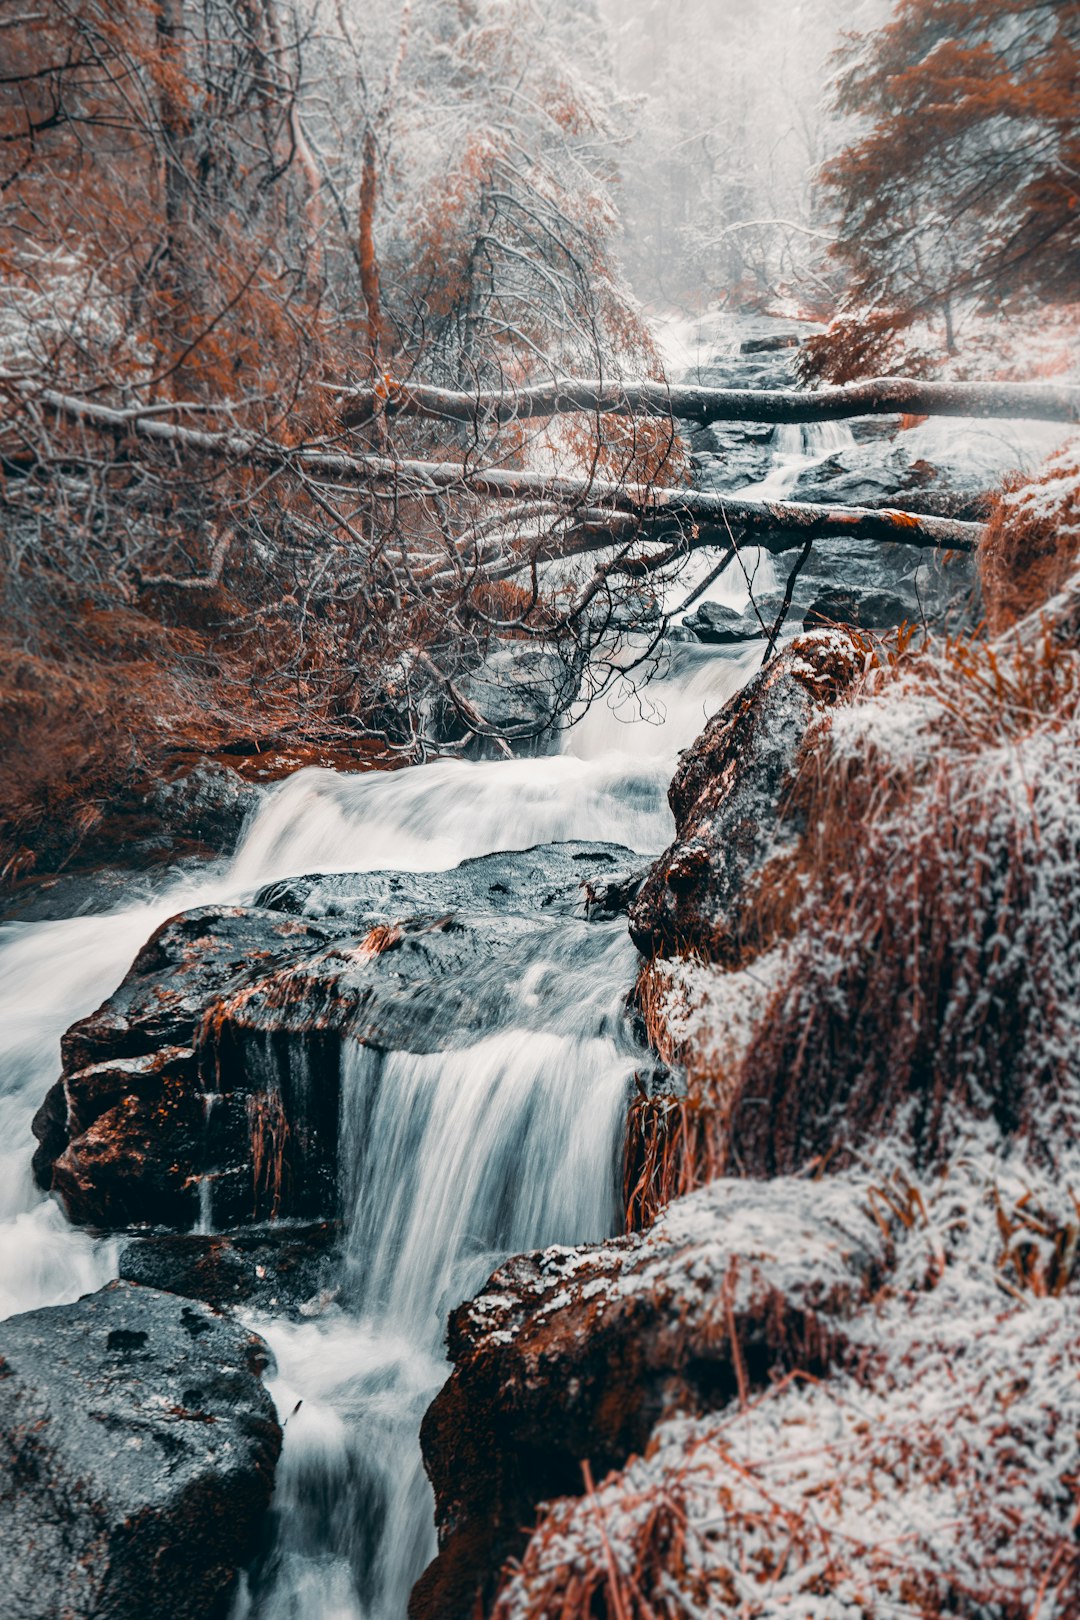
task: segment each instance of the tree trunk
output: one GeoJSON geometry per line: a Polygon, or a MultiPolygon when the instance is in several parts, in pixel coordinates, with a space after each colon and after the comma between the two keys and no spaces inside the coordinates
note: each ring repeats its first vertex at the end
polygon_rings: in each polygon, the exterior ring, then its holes
{"type": "MultiPolygon", "coordinates": [[[[155,24],[160,65],[158,115],[162,173],[163,233],[153,275],[157,285],[155,321],[163,359],[183,349],[200,308],[198,277],[192,264],[191,216],[192,210],[191,179],[186,162],[192,133],[184,35],[184,0],[160,0],[155,24]]],[[[176,372],[170,379],[173,393],[191,391],[190,381],[176,372]]]]}
{"type": "MultiPolygon", "coordinates": [[[[374,130],[369,126],[364,137],[359,203],[358,235],[360,279],[366,314],[366,337],[370,372],[373,377],[378,377],[382,329],[380,273],[375,242],[375,223],[378,195],[377,147],[374,130]]],[[[368,417],[378,414],[369,410],[368,417]]]]}
{"type": "Polygon", "coordinates": [[[603,384],[595,380],[563,379],[519,389],[458,391],[420,384],[393,386],[386,401],[365,389],[343,396],[339,409],[342,426],[355,427],[369,421],[378,406],[393,414],[452,421],[493,420],[507,422],[581,411],[625,415],[640,413],[708,424],[717,421],[795,423],[828,421],[872,415],[927,415],[1038,419],[1070,423],[1080,421],[1080,385],[1001,382],[947,383],[898,378],[882,378],[814,391],[710,388],[654,382],[603,384]]]}

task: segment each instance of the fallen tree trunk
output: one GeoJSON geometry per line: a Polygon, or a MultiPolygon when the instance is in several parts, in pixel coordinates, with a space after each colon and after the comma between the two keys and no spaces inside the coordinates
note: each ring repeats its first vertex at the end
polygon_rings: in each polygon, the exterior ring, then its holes
{"type": "MultiPolygon", "coordinates": [[[[473,469],[449,463],[397,462],[372,456],[355,458],[351,464],[375,480],[406,485],[412,494],[457,489],[486,497],[559,501],[571,509],[582,507],[632,515],[649,526],[666,519],[684,520],[709,530],[686,541],[690,549],[722,543],[737,529],[739,539],[775,551],[789,550],[806,538],[842,538],[900,542],[929,548],[972,550],[983,530],[980,524],[917,514],[891,508],[875,509],[792,502],[761,502],[680,487],[663,488],[495,469],[473,469]]],[[[598,537],[594,549],[612,542],[598,537]]]]}
{"type": "Polygon", "coordinates": [[[621,383],[568,379],[516,389],[462,392],[421,384],[393,384],[349,393],[340,400],[339,419],[346,429],[360,426],[381,414],[420,417],[444,421],[502,423],[574,412],[594,412],[618,415],[642,414],[698,422],[811,423],[863,416],[904,414],[988,418],[1022,418],[1074,423],[1080,421],[1080,385],[999,382],[950,383],[898,378],[881,378],[813,391],[716,388],[655,382],[621,383]]]}
{"type": "MultiPolygon", "coordinates": [[[[136,410],[120,410],[45,390],[35,396],[37,404],[54,411],[71,423],[122,438],[131,436],[190,453],[216,457],[228,462],[284,470],[317,481],[341,485],[363,483],[389,488],[413,498],[453,491],[487,498],[557,502],[573,513],[585,508],[632,515],[648,528],[669,519],[707,528],[686,542],[692,549],[726,543],[735,529],[739,540],[777,551],[787,550],[811,537],[890,541],[931,548],[971,551],[982,532],[979,524],[885,508],[881,510],[794,502],[762,502],[678,487],[663,488],[593,479],[557,477],[535,472],[471,467],[467,464],[394,459],[373,454],[351,455],[322,444],[292,447],[258,436],[190,428],[136,410]]],[[[596,533],[591,545],[574,549],[601,549],[612,541],[596,533]]]]}

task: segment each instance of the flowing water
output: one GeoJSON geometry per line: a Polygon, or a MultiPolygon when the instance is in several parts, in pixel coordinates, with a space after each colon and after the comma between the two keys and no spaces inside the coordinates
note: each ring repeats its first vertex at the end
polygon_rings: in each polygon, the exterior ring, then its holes
{"type": "MultiPolygon", "coordinates": [[[[402,1620],[410,1586],[433,1552],[432,1506],[416,1439],[423,1411],[447,1374],[442,1348],[447,1312],[477,1289],[504,1255],[549,1244],[600,1239],[616,1230],[618,1167],[635,1052],[621,1012],[637,963],[623,918],[607,924],[566,917],[525,933],[510,995],[496,1025],[467,1047],[427,1057],[348,1046],[343,1060],[341,1125],[347,1238],[338,1298],[310,1321],[257,1320],[277,1359],[273,1390],[287,1434],[275,1495],[273,1549],[242,1584],[236,1615],[270,1620],[402,1620]]],[[[0,1303],[5,1314],[74,1299],[115,1275],[117,1245],[74,1231],[31,1184],[29,1119],[58,1071],[59,1035],[113,990],[152,929],[179,909],[247,897],[267,881],[312,871],[441,870],[471,856],[569,838],[608,840],[653,854],[671,838],[666,792],[678,755],[759,661],[759,646],[732,658],[700,646],[675,646],[668,667],[640,697],[627,688],[586,714],[556,757],[495,763],[444,761],[404,772],[351,775],[305,769],[267,794],[232,858],[107,914],[0,928],[0,1145],[0,1303]]],[[[201,1202],[199,1226],[211,1226],[209,1196],[201,1202]]]]}
{"type": "MultiPolygon", "coordinates": [[[[852,431],[846,421],[802,424],[778,424],[772,435],[769,466],[766,476],[739,489],[739,498],[768,502],[791,500],[800,477],[855,443],[852,431]]],[[[705,551],[692,561],[680,581],[680,593],[695,602],[713,602],[740,613],[747,608],[751,593],[759,600],[784,589],[772,555],[759,547],[745,546],[714,582],[698,595],[698,588],[715,566],[715,559],[705,551]]]]}
{"type": "MultiPolygon", "coordinates": [[[[287,1437],[274,1496],[269,1552],[243,1579],[233,1620],[401,1620],[412,1583],[434,1551],[432,1504],[417,1445],[421,1417],[448,1372],[442,1349],[447,1313],[474,1292],[505,1255],[554,1243],[601,1239],[617,1228],[618,1173],[630,1080],[639,1058],[622,1013],[638,962],[622,919],[607,923],[562,917],[523,932],[498,1020],[469,1044],[423,1056],[346,1044],[342,1065],[340,1139],[346,1236],[338,1288],[307,1320],[257,1319],[277,1358],[272,1386],[287,1437]]],[[[34,1190],[29,1171],[32,1114],[59,1070],[59,1035],[116,987],[145,938],[167,917],[191,906],[250,898],[266,882],[313,871],[440,871],[472,856],[570,838],[621,843],[648,856],[672,836],[666,793],[679,753],[760,661],[760,644],[736,652],[676,644],[666,668],[639,694],[627,686],[583,716],[554,757],[493,763],[443,762],[389,774],[304,770],[267,793],[233,856],[105,914],[0,929],[0,1315],[73,1299],[115,1276],[117,1247],[68,1228],[57,1206],[34,1190]]],[[[745,493],[770,500],[789,494],[800,472],[833,454],[849,437],[847,428],[778,428],[768,476],[745,493]]],[[[708,591],[709,598],[740,609],[748,596],[745,576],[730,569],[708,591]]],[[[776,588],[771,558],[747,549],[756,592],[776,588]]],[[[210,1179],[200,1188],[199,1230],[212,1230],[210,1179]]]]}

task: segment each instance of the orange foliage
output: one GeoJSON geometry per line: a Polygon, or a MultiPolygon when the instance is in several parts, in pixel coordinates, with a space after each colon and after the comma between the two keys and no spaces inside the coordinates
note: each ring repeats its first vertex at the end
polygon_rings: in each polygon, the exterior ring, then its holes
{"type": "Polygon", "coordinates": [[[837,110],[860,121],[864,132],[824,169],[822,177],[840,212],[835,251],[849,278],[840,317],[829,332],[808,344],[801,359],[805,375],[843,381],[903,363],[908,370],[931,367],[954,342],[954,311],[965,303],[995,314],[1075,299],[1080,237],[1075,181],[1080,162],[1080,126],[1075,115],[1080,76],[1080,2],[1066,0],[899,0],[890,26],[852,41],[838,85],[837,110]]]}
{"type": "Polygon", "coordinates": [[[987,618],[991,631],[1002,631],[1060,590],[1080,560],[1080,465],[1068,451],[1053,459],[1036,480],[1015,476],[995,500],[993,511],[980,543],[978,558],[987,618]]]}
{"type": "MultiPolygon", "coordinates": [[[[653,962],[643,970],[637,993],[652,1045],[683,1077],[683,1094],[634,1103],[625,1184],[628,1223],[636,1228],[665,1202],[738,1164],[743,1174],[772,1174],[839,1166],[894,1127],[908,1101],[915,1150],[933,1163],[947,1145],[947,1121],[965,1106],[1030,1134],[1041,1153],[1063,1128],[1059,998],[1067,993],[1057,922],[1077,916],[1076,822],[1067,815],[1077,790],[1080,660],[1072,618],[1067,612],[1035,634],[995,643],[980,634],[918,644],[907,630],[882,643],[859,636],[867,669],[853,696],[825,714],[804,742],[797,789],[783,812],[800,832],[761,878],[759,935],[747,975],[775,988],[750,1015],[750,1040],[733,1049],[715,1023],[733,992],[724,978],[705,1042],[672,1039],[680,1015],[678,963],[653,962]],[[775,946],[781,971],[765,973],[760,954],[775,946]]],[[[1054,591],[1068,568],[1053,550],[1025,576],[1025,590],[1054,591]]]]}

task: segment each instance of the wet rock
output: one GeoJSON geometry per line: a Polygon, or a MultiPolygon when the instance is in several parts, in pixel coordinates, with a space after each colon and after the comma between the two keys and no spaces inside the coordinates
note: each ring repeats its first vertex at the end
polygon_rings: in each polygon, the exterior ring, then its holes
{"type": "Polygon", "coordinates": [[[729,494],[766,477],[772,460],[772,427],[767,425],[717,423],[696,429],[690,440],[696,475],[695,484],[699,489],[729,494]]]}
{"type": "MultiPolygon", "coordinates": [[[[972,558],[956,552],[944,556],[907,545],[847,541],[817,546],[798,576],[788,622],[797,624],[806,617],[816,600],[834,591],[847,591],[858,597],[881,594],[896,598],[909,622],[955,631],[977,622],[981,614],[972,558]]],[[[794,561],[795,553],[777,558],[777,570],[781,578],[794,561]]]]}
{"type": "Polygon", "coordinates": [[[897,439],[894,421],[890,427],[891,437],[867,437],[865,433],[837,453],[801,472],[794,487],[792,499],[824,504],[848,504],[873,507],[894,506],[925,513],[979,521],[989,515],[984,477],[976,470],[965,471],[961,466],[940,467],[906,447],[903,434],[897,439]]]}
{"type": "Polygon", "coordinates": [[[146,803],[171,836],[189,839],[219,852],[230,850],[236,842],[247,818],[261,798],[260,789],[227,765],[213,761],[201,761],[191,769],[170,778],[155,778],[146,803]]]}
{"type": "Polygon", "coordinates": [[[36,873],[14,886],[8,894],[0,884],[0,920],[27,922],[55,921],[106,912],[150,897],[158,887],[175,882],[177,868],[184,862],[175,862],[167,871],[137,872],[125,867],[103,866],[87,871],[66,872],[43,878],[36,873]]]}
{"type": "Polygon", "coordinates": [[[714,602],[702,602],[693,613],[684,617],[683,624],[699,641],[707,644],[730,645],[761,638],[767,633],[763,625],[770,631],[782,603],[782,597],[764,596],[755,598],[757,611],[751,606],[741,613],[714,602]]]}
{"type": "Polygon", "coordinates": [[[120,1252],[119,1275],[124,1280],[224,1307],[241,1304],[298,1318],[305,1317],[312,1302],[323,1302],[334,1290],[335,1250],[340,1237],[340,1221],[327,1221],[310,1224],[285,1223],[218,1234],[162,1234],[133,1240],[120,1252]]]}
{"type": "MultiPolygon", "coordinates": [[[[327,943],[331,929],[247,907],[200,908],[168,921],[148,940],[119,989],[96,1012],[72,1026],[62,1041],[63,1072],[33,1121],[39,1147],[33,1162],[38,1184],[57,1191],[71,1220],[107,1228],[137,1224],[193,1226],[198,1213],[199,1175],[222,1164],[250,1166],[259,1122],[251,1110],[269,1089],[263,1066],[253,1063],[235,1075],[202,1077],[202,1056],[210,1014],[250,979],[269,974],[293,957],[327,943]],[[226,1090],[239,1092],[238,1105],[228,1108],[233,1140],[222,1140],[226,1116],[215,1104],[226,1090]]],[[[300,1212],[323,1213],[325,1171],[315,1142],[292,1140],[292,1194],[300,1212]]],[[[291,1075],[274,1075],[271,1084],[283,1089],[281,1115],[291,1106],[291,1075]]],[[[258,1219],[267,1198],[252,1197],[249,1175],[246,1219],[258,1219]]]]}
{"type": "Polygon", "coordinates": [[[791,800],[799,748],[812,719],[852,682],[860,663],[854,646],[839,632],[820,632],[794,641],[715,716],[681,762],[668,792],[678,836],[656,864],[630,909],[630,931],[644,954],[667,953],[697,945],[708,950],[710,959],[735,965],[755,926],[755,904],[762,876],[770,862],[789,848],[800,830],[799,812],[791,800]]]}
{"type": "Polygon", "coordinates": [[[481,858],[444,874],[373,873],[301,878],[268,887],[251,907],[202,908],[172,919],[154,934],[115,994],[63,1038],[63,1073],[34,1118],[36,1179],[59,1195],[71,1220],[105,1229],[153,1226],[191,1229],[198,1219],[218,1230],[276,1219],[323,1220],[337,1215],[337,1159],[341,1042],[347,1036],[378,1049],[430,1053],[468,1044],[517,1009],[521,961],[559,953],[553,937],[569,918],[604,920],[624,911],[643,876],[630,852],[616,846],[570,843],[481,858]]]}
{"type": "Polygon", "coordinates": [[[428,873],[392,872],[305,875],[268,884],[255,895],[255,905],[319,921],[367,917],[374,915],[404,916],[466,911],[474,913],[580,915],[590,886],[617,873],[627,874],[638,865],[635,853],[617,844],[569,840],[467,859],[448,871],[428,873]]]}
{"type": "MultiPolygon", "coordinates": [[[[579,675],[557,654],[525,641],[507,641],[497,644],[477,667],[456,677],[454,685],[466,702],[481,716],[494,733],[508,738],[517,754],[541,752],[553,742],[557,722],[575,700],[579,686],[579,675]]],[[[456,743],[470,735],[469,721],[448,699],[435,718],[434,739],[443,743],[456,743]]],[[[498,746],[483,735],[474,735],[467,750],[472,757],[494,757],[498,746]]]]}
{"type": "Polygon", "coordinates": [[[845,1350],[848,1323],[875,1290],[889,1262],[890,1244],[872,1215],[862,1182],[837,1178],[821,1184],[791,1179],[762,1183],[722,1181],[674,1203],[649,1233],[576,1249],[553,1249],[512,1259],[492,1276],[483,1293],[451,1315],[448,1346],[455,1370],[426,1415],[422,1432],[425,1462],[435,1490],[440,1553],[416,1587],[410,1607],[413,1620],[466,1620],[484,1607],[503,1561],[520,1550],[541,1499],[582,1492],[581,1459],[588,1458],[596,1479],[645,1447],[655,1424],[668,1413],[712,1411],[791,1367],[820,1372],[845,1350]]]}
{"type": "Polygon", "coordinates": [[[236,1571],[252,1554],[269,1500],[282,1437],[272,1402],[259,1377],[269,1358],[263,1342],[229,1317],[178,1297],[120,1282],[72,1304],[11,1318],[0,1327],[0,1491],[6,1533],[0,1540],[0,1609],[15,1620],[204,1620],[223,1615],[236,1571]]]}
{"type": "Polygon", "coordinates": [[[816,597],[807,610],[803,621],[805,630],[811,631],[830,624],[845,624],[866,629],[879,629],[899,626],[908,616],[906,605],[899,597],[888,592],[876,591],[861,592],[856,590],[839,588],[826,591],[816,597]]]}
{"type": "Polygon", "coordinates": [[[774,352],[799,347],[801,340],[795,332],[782,332],[744,340],[739,348],[742,355],[752,355],[774,352]]]}

